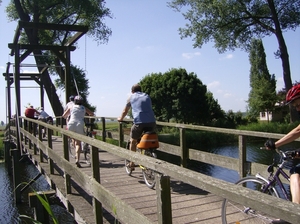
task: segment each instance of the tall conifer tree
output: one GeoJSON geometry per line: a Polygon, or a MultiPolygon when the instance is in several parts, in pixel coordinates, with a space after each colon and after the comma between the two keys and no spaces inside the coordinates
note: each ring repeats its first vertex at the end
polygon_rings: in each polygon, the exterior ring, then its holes
{"type": "Polygon", "coordinates": [[[251,89],[249,95],[248,103],[250,115],[257,117],[261,111],[266,111],[268,117],[269,111],[275,110],[273,109],[277,99],[276,94],[276,84],[275,75],[270,75],[266,62],[266,55],[264,49],[263,44],[261,39],[253,39],[251,44],[251,48],[249,58],[251,66],[250,73],[250,85],[251,89]]]}

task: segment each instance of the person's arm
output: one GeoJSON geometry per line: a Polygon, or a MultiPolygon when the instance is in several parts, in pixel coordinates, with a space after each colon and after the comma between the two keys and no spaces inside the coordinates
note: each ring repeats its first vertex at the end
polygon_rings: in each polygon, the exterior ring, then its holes
{"type": "Polygon", "coordinates": [[[130,107],[126,105],[121,115],[118,119],[118,121],[122,121],[127,114],[130,108],[130,107]]]}
{"type": "Polygon", "coordinates": [[[283,137],[277,141],[275,143],[275,147],[277,148],[281,146],[289,143],[300,137],[300,125],[297,126],[297,127],[292,130],[287,134],[283,137]]]}
{"type": "Polygon", "coordinates": [[[67,118],[70,113],[70,108],[69,108],[63,113],[62,117],[66,119],[67,119],[67,118]]]}
{"type": "Polygon", "coordinates": [[[94,114],[90,109],[86,108],[84,109],[86,109],[86,113],[90,116],[94,116],[94,114]]]}

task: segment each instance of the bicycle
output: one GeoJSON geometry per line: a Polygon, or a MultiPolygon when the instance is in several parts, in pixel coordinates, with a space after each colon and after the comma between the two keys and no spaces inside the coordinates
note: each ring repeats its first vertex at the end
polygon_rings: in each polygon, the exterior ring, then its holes
{"type": "MultiPolygon", "coordinates": [[[[90,164],[90,155],[91,147],[88,143],[82,142],[81,143],[81,153],[85,154],[84,155],[85,160],[87,164],[90,164]]],[[[93,123],[85,123],[86,130],[85,131],[86,136],[88,136],[92,138],[96,138],[96,132],[94,131],[92,131],[93,123]]],[[[72,158],[76,158],[76,150],[72,142],[72,140],[73,139],[69,138],[69,152],[72,158]]]]}
{"type": "MultiPolygon", "coordinates": [[[[283,169],[285,164],[289,161],[293,160],[295,156],[295,151],[288,151],[284,152],[280,150],[276,149],[276,151],[280,156],[280,160],[278,165],[274,159],[272,164],[268,166],[267,170],[270,174],[268,178],[265,178],[258,173],[254,176],[250,176],[242,178],[235,183],[236,184],[255,190],[280,198],[291,201],[290,195],[287,190],[284,186],[279,176],[282,175],[289,183],[290,179],[289,176],[283,169]],[[274,168],[276,169],[274,173],[274,168]]],[[[228,199],[224,199],[222,206],[222,224],[233,223],[253,223],[257,224],[262,223],[270,223],[279,217],[273,217],[260,211],[251,208],[232,201],[228,199]]]]}
{"type": "MultiPolygon", "coordinates": [[[[158,137],[156,132],[150,131],[146,129],[145,129],[142,134],[140,139],[138,139],[137,144],[136,151],[142,154],[143,155],[149,156],[154,158],[158,158],[157,157],[156,151],[159,146],[158,137]]],[[[125,167],[126,173],[130,176],[134,170],[135,167],[140,167],[142,170],[143,178],[146,185],[151,189],[153,189],[156,183],[155,180],[155,171],[144,166],[140,164],[133,167],[130,166],[131,162],[130,160],[125,159],[125,167]]],[[[126,145],[126,149],[130,150],[130,140],[128,140],[126,145]]]]}

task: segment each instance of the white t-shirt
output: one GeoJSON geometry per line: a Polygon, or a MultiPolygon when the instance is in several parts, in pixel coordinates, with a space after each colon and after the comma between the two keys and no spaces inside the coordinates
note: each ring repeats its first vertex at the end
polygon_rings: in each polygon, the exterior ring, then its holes
{"type": "Polygon", "coordinates": [[[68,130],[73,131],[80,134],[84,134],[84,118],[86,111],[84,106],[82,105],[77,105],[75,103],[70,111],[70,119],[68,122],[68,130]]]}
{"type": "Polygon", "coordinates": [[[71,109],[73,107],[74,103],[75,102],[71,101],[67,103],[64,110],[66,111],[69,107],[71,109]]]}
{"type": "MultiPolygon", "coordinates": [[[[75,104],[74,105],[74,101],[71,101],[67,103],[64,109],[65,112],[69,107],[70,109],[70,111],[75,104]]],[[[69,122],[70,116],[71,115],[69,115],[66,120],[67,120],[67,124],[69,122]]]]}
{"type": "Polygon", "coordinates": [[[68,123],[83,123],[84,125],[84,117],[86,113],[85,107],[82,105],[76,105],[74,104],[72,108],[70,110],[70,119],[68,123]]]}

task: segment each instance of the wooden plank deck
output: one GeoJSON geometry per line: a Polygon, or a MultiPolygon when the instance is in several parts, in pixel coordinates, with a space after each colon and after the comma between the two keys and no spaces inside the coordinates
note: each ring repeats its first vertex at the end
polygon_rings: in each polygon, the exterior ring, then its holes
{"type": "MultiPolygon", "coordinates": [[[[156,193],[155,189],[149,189],[145,184],[143,180],[141,169],[137,168],[133,171],[132,176],[128,176],[124,167],[124,159],[108,153],[104,151],[99,151],[100,171],[100,179],[103,186],[137,210],[149,218],[153,223],[157,223],[156,193]]],[[[171,190],[172,212],[173,223],[194,223],[217,224],[221,224],[221,210],[222,198],[221,198],[210,193],[194,187],[188,184],[171,179],[171,190]]],[[[68,203],[70,208],[74,207],[74,215],[78,220],[82,217],[82,223],[95,223],[92,204],[92,197],[79,187],[75,183],[72,187],[72,194],[67,194],[68,203]]],[[[49,167],[47,163],[38,163],[39,159],[39,155],[33,155],[33,150],[29,150],[31,157],[35,164],[40,166],[52,181],[52,186],[56,186],[57,192],[65,192],[64,185],[64,178],[57,174],[63,172],[58,169],[55,173],[50,175],[49,167]]],[[[53,136],[53,150],[63,156],[62,138],[53,136]]],[[[115,223],[114,213],[112,212],[113,208],[104,208],[104,223],[115,223]]],[[[89,165],[84,163],[83,154],[81,163],[82,167],[80,170],[91,176],[91,169],[89,165]]],[[[70,157],[70,162],[75,165],[75,160],[70,157]]]]}

